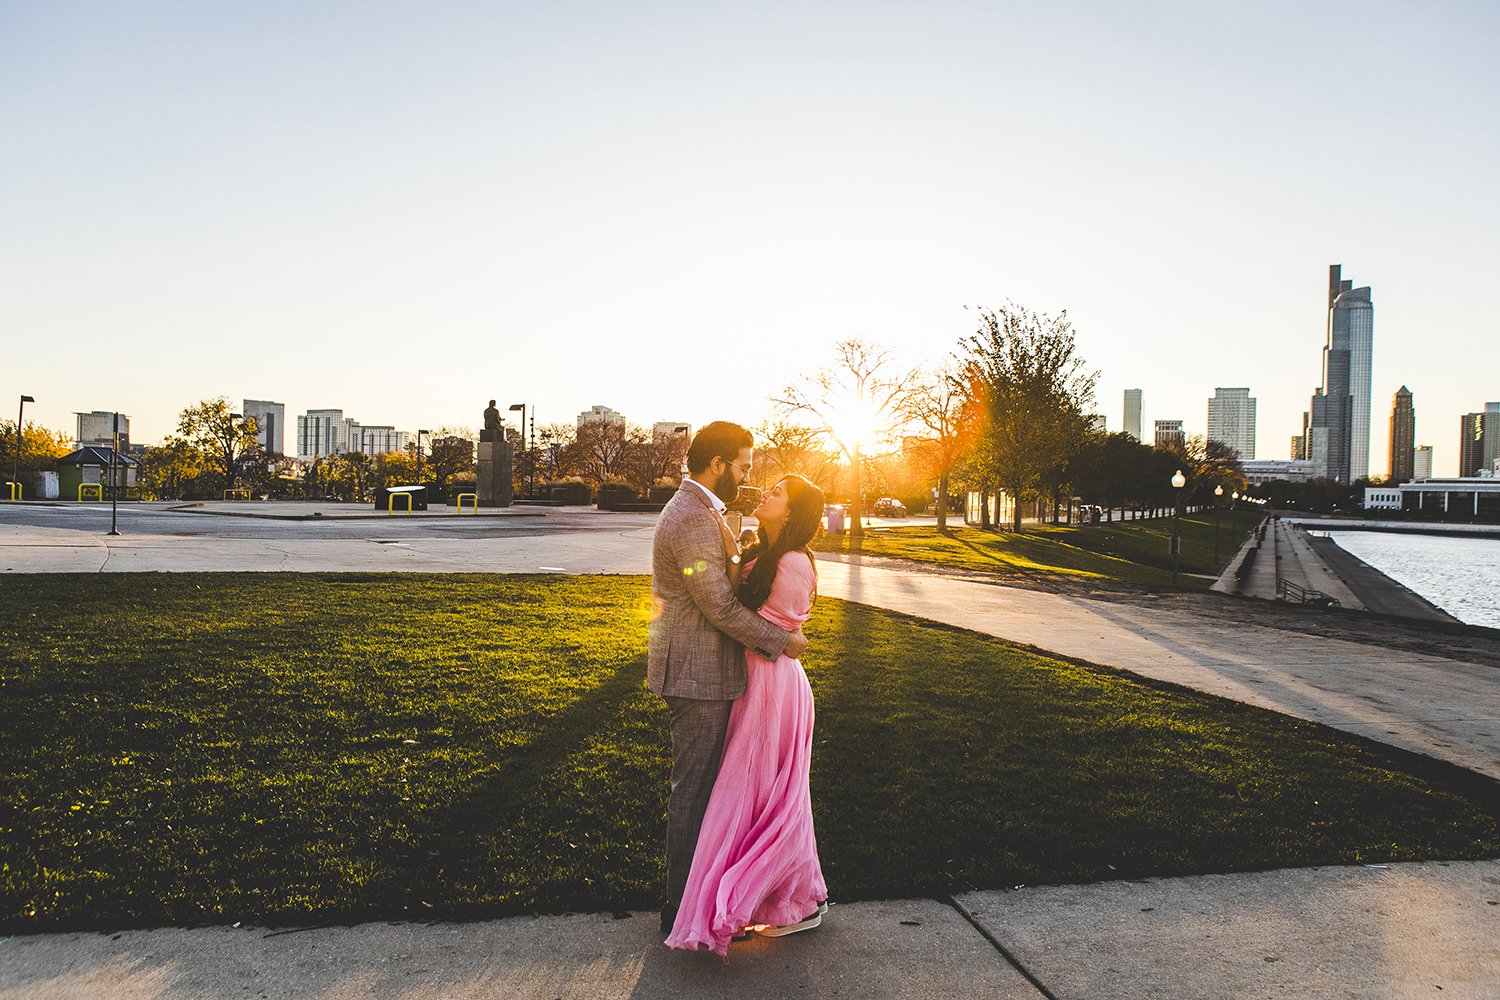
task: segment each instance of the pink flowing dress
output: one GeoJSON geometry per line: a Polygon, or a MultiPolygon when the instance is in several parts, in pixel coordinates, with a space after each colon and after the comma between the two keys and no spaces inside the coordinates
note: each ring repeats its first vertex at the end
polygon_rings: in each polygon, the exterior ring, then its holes
{"type": "MultiPolygon", "coordinates": [[[[726,957],[730,939],[750,925],[783,925],[798,922],[814,912],[827,895],[816,846],[809,782],[814,716],[813,695],[800,661],[783,655],[773,662],[747,650],[747,689],[732,705],[721,764],[702,825],[684,895],[667,946],[692,950],[705,948],[726,957]]],[[[769,597],[758,613],[781,628],[795,629],[808,619],[815,580],[813,566],[804,552],[783,555],[769,597]]]]}

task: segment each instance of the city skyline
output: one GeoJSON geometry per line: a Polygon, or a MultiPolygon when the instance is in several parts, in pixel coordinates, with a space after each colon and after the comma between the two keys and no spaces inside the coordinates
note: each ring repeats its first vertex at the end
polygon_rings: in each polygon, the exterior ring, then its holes
{"type": "MultiPolygon", "coordinates": [[[[1456,472],[1452,427],[1495,395],[1490,365],[1452,365],[1451,359],[1493,357],[1494,323],[1472,293],[1472,278],[1500,266],[1500,200],[1488,179],[1500,151],[1488,110],[1500,81],[1486,48],[1500,15],[1481,4],[1329,8],[1347,45],[1294,29],[1306,10],[1186,10],[1174,5],[1030,12],[944,7],[848,11],[819,5],[735,11],[593,5],[512,12],[466,3],[437,12],[379,4],[299,10],[162,4],[150,19],[126,8],[8,7],[0,16],[0,246],[9,279],[0,300],[9,351],[0,393],[36,396],[28,417],[67,430],[74,411],[116,406],[133,416],[135,441],[159,442],[182,408],[204,398],[273,398],[297,413],[332,403],[406,427],[477,424],[487,398],[527,403],[540,424],[565,422],[599,398],[648,424],[653,416],[758,423],[782,384],[828,363],[835,342],[852,335],[893,346],[901,364],[938,363],[975,327],[972,307],[1005,302],[1069,316],[1111,421],[1124,388],[1144,390],[1143,425],[1168,416],[1201,435],[1202,400],[1218,385],[1250,386],[1259,402],[1258,455],[1279,455],[1317,382],[1322,268],[1337,260],[1379,292],[1381,321],[1372,374],[1377,399],[1405,384],[1424,401],[1415,436],[1437,446],[1437,474],[1456,472]]],[[[1386,421],[1373,420],[1370,455],[1387,454],[1386,421]]]]}

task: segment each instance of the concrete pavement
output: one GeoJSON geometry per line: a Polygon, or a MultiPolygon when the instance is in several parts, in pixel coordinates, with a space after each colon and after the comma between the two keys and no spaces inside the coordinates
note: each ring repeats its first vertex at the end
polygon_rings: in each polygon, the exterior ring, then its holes
{"type": "Polygon", "coordinates": [[[732,945],[728,964],[711,955],[668,952],[661,944],[655,913],[528,917],[459,924],[378,923],[301,930],[221,927],[0,938],[0,1000],[196,1000],[240,997],[397,1000],[443,998],[649,998],[742,997],[964,998],[1109,1000],[1113,998],[1408,998],[1422,996],[1494,1000],[1500,985],[1500,860],[1295,870],[966,893],[948,902],[928,899],[835,904],[821,929],[793,937],[732,945]]]}

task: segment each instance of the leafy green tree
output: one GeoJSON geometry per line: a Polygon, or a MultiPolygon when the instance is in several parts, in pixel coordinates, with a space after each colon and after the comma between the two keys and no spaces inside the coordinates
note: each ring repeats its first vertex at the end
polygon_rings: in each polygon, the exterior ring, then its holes
{"type": "Polygon", "coordinates": [[[183,438],[168,434],[160,444],[146,449],[138,472],[143,492],[153,499],[185,499],[208,493],[205,481],[210,475],[200,448],[183,438]]]}
{"type": "MultiPolygon", "coordinates": [[[[22,432],[19,471],[24,483],[30,476],[42,471],[55,469],[57,460],[71,453],[72,438],[67,433],[40,426],[33,421],[27,421],[22,432]]],[[[0,420],[0,476],[8,481],[16,469],[16,421],[0,420]]],[[[30,495],[29,486],[25,492],[30,495]]]]}
{"type": "Polygon", "coordinates": [[[998,310],[980,308],[978,331],[961,343],[966,353],[961,376],[979,405],[983,421],[979,437],[979,456],[998,486],[1016,498],[1012,530],[1020,531],[1022,500],[1037,497],[1048,473],[1066,464],[1088,433],[1097,373],[1086,372],[1084,360],[1077,354],[1074,334],[1065,312],[1053,318],[1009,304],[998,310]]]}
{"type": "Polygon", "coordinates": [[[200,451],[207,470],[220,478],[225,489],[233,488],[241,456],[259,450],[257,422],[253,419],[234,416],[228,399],[222,396],[212,400],[206,400],[182,410],[179,416],[178,432],[181,438],[200,451]]]}

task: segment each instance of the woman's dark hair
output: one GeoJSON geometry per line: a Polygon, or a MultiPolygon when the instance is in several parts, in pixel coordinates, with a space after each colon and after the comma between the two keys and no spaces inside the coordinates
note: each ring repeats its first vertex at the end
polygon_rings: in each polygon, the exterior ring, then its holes
{"type": "Polygon", "coordinates": [[[823,492],[807,478],[792,474],[782,478],[779,484],[784,486],[788,498],[789,516],[774,544],[770,542],[764,526],[758,528],[757,541],[741,554],[744,563],[754,559],[755,563],[742,582],[738,597],[743,605],[758,610],[769,597],[781,557],[790,551],[802,551],[814,564],[814,575],[816,581],[816,568],[812,553],[808,547],[820,531],[825,501],[823,492]]]}

